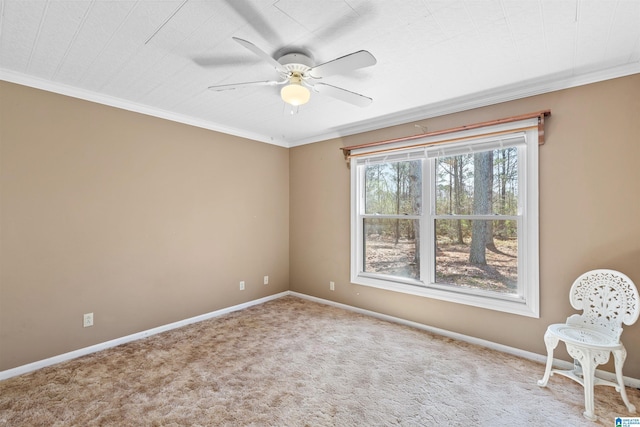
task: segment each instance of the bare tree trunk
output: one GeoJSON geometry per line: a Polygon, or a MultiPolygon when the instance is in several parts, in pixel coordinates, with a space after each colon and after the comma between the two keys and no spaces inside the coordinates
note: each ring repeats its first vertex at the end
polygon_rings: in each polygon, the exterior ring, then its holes
{"type": "MultiPolygon", "coordinates": [[[[500,183],[500,209],[502,214],[506,213],[507,207],[507,190],[506,188],[508,179],[507,174],[508,173],[507,166],[508,159],[507,158],[507,151],[501,150],[502,155],[500,160],[500,177],[499,175],[500,183]]],[[[498,234],[503,237],[506,236],[506,231],[503,222],[498,234]]]]}
{"type": "MultiPolygon", "coordinates": [[[[409,177],[410,185],[409,190],[411,194],[413,213],[421,213],[422,203],[421,198],[422,194],[421,190],[422,186],[422,167],[421,163],[416,161],[411,163],[411,166],[409,172],[409,177]]],[[[411,221],[414,225],[414,233],[415,245],[414,262],[416,267],[417,277],[419,277],[420,267],[420,228],[419,221],[411,221]]]]}
{"type": "MultiPolygon", "coordinates": [[[[490,214],[490,209],[489,185],[490,183],[490,163],[491,152],[483,152],[474,154],[474,190],[473,213],[477,215],[490,214]]],[[[486,265],[487,224],[489,223],[485,220],[472,220],[472,237],[470,251],[469,262],[473,264],[486,265]]]]}
{"type": "MultiPolygon", "coordinates": [[[[455,193],[455,214],[462,214],[462,207],[463,181],[462,172],[463,166],[460,157],[456,156],[454,159],[453,167],[454,171],[455,193]]],[[[462,229],[462,221],[456,221],[456,239],[458,244],[464,244],[463,234],[462,229]]]]}
{"type": "MultiPolygon", "coordinates": [[[[396,208],[395,210],[396,214],[400,214],[401,189],[401,171],[400,164],[399,161],[396,165],[396,208]]],[[[399,241],[400,235],[400,220],[396,218],[395,223],[395,244],[397,245],[399,241]]]]}
{"type": "MultiPolygon", "coordinates": [[[[488,199],[488,209],[487,213],[491,214],[493,212],[492,208],[493,204],[493,195],[494,175],[493,171],[494,163],[494,157],[493,152],[488,152],[488,185],[486,188],[486,196],[488,199]]],[[[497,251],[494,240],[494,221],[486,221],[486,237],[485,244],[487,248],[493,251],[497,251]]]]}

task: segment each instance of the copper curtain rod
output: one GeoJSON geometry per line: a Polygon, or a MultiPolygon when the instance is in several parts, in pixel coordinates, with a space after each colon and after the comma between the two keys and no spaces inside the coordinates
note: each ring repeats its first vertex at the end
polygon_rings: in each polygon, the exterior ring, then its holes
{"type": "Polygon", "coordinates": [[[351,151],[356,149],[372,147],[401,142],[405,142],[423,138],[425,137],[441,135],[451,133],[495,125],[523,120],[538,117],[538,125],[539,145],[544,144],[544,117],[551,115],[551,110],[543,110],[536,112],[500,119],[494,120],[442,130],[416,135],[381,141],[367,143],[351,146],[341,148],[346,158],[350,157],[351,151]]]}

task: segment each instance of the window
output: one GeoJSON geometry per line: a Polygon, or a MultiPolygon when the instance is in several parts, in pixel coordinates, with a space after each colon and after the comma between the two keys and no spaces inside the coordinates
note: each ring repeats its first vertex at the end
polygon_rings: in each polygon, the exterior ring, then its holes
{"type": "Polygon", "coordinates": [[[352,246],[351,279],[354,283],[534,317],[539,317],[538,287],[538,124],[536,119],[530,119],[412,141],[387,146],[357,149],[351,152],[352,194],[352,246]]]}

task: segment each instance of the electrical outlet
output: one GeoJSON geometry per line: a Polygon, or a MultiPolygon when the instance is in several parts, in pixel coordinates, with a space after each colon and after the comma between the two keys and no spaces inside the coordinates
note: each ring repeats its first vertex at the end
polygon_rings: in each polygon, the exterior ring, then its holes
{"type": "Polygon", "coordinates": [[[85,313],[83,317],[83,327],[88,327],[93,326],[93,313],[85,313]]]}
{"type": "Polygon", "coordinates": [[[239,285],[239,289],[241,290],[245,290],[245,281],[240,281],[239,285]]]}
{"type": "Polygon", "coordinates": [[[330,280],[329,287],[331,291],[335,291],[335,282],[331,281],[330,280]]]}
{"type": "Polygon", "coordinates": [[[264,285],[267,285],[269,282],[269,276],[264,276],[264,285]]]}

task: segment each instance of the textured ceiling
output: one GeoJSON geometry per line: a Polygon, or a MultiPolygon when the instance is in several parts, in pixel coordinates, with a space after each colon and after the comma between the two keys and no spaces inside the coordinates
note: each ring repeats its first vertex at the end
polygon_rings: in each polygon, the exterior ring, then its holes
{"type": "Polygon", "coordinates": [[[0,79],[10,81],[283,146],[293,146],[545,92],[640,72],[640,0],[498,0],[494,1],[370,0],[151,0],[22,1],[0,1],[0,79]],[[315,92],[309,103],[294,111],[279,98],[279,87],[263,86],[217,92],[206,89],[212,85],[277,79],[275,69],[235,41],[232,36],[248,40],[272,56],[295,49],[310,53],[316,65],[364,48],[378,59],[374,66],[324,78],[324,82],[373,98],[373,103],[364,109],[315,92]]]}

